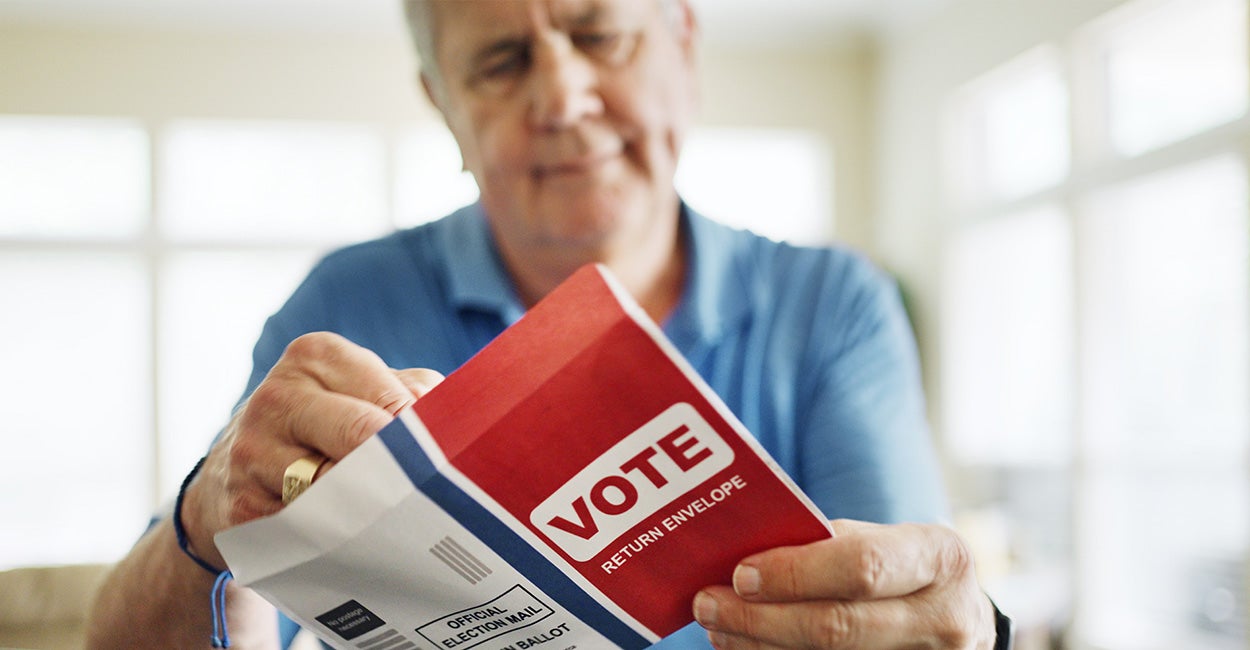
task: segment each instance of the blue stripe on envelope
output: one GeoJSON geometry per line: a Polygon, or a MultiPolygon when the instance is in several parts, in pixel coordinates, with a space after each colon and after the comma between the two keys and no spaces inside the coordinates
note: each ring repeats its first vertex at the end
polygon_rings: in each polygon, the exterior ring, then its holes
{"type": "Polygon", "coordinates": [[[647,648],[651,643],[601,605],[502,521],[440,473],[436,469],[402,421],[395,419],[378,434],[392,455],[408,476],[416,488],[441,507],[519,572],[557,601],[567,610],[601,634],[627,650],[647,648]]]}

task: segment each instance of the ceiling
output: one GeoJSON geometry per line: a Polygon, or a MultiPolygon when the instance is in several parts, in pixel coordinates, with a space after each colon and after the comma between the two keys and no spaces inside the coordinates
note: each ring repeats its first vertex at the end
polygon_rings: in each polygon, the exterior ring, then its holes
{"type": "Polygon", "coordinates": [[[792,43],[796,41],[818,41],[831,38],[876,33],[907,25],[926,17],[953,0],[693,0],[702,23],[705,36],[711,40],[735,43],[792,43]]]}
{"type": "MultiPolygon", "coordinates": [[[[178,0],[0,0],[0,23],[45,23],[82,26],[188,29],[240,32],[350,34],[385,37],[402,36],[400,0],[178,0]]],[[[702,22],[704,37],[711,42],[764,44],[822,40],[881,31],[920,19],[948,0],[693,0],[702,22]]]]}

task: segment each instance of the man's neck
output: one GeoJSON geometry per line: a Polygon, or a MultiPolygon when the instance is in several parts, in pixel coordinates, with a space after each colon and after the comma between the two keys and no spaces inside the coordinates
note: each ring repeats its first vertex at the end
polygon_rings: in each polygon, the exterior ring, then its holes
{"type": "Polygon", "coordinates": [[[537,302],[580,267],[592,262],[606,265],[654,321],[661,324],[679,303],[685,279],[686,254],[678,217],[675,211],[672,218],[654,228],[638,234],[639,240],[612,242],[604,246],[572,247],[546,247],[540,250],[514,250],[501,243],[501,253],[523,304],[528,308],[537,302]]]}

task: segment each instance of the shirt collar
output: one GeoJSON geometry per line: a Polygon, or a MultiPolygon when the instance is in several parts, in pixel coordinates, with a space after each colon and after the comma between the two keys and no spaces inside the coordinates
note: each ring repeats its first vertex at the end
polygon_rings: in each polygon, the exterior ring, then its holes
{"type": "Polygon", "coordinates": [[[672,314],[664,324],[664,330],[681,349],[697,343],[711,344],[716,342],[747,313],[751,286],[741,274],[737,264],[743,239],[741,233],[708,219],[682,202],[680,222],[684,232],[687,249],[687,272],[681,300],[672,314]]]}
{"type": "MultiPolygon", "coordinates": [[[[709,344],[716,341],[747,312],[749,285],[743,280],[736,289],[734,278],[739,276],[735,261],[742,239],[739,233],[704,217],[682,202],[680,206],[679,226],[683,232],[687,249],[687,273],[680,303],[663,325],[663,330],[681,347],[698,342],[709,344]]],[[[444,220],[442,249],[447,252],[448,280],[451,298],[455,307],[498,314],[506,325],[515,322],[525,311],[504,268],[480,202],[458,210],[444,220]]]]}
{"type": "Polygon", "coordinates": [[[459,210],[443,220],[441,249],[447,254],[448,282],[452,303],[459,309],[468,309],[497,314],[507,326],[518,320],[525,311],[505,270],[480,203],[475,203],[459,210]]]}

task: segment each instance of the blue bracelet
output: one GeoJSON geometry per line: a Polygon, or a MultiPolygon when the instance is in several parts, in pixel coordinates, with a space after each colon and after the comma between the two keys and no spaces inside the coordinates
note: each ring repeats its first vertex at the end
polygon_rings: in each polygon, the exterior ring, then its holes
{"type": "Polygon", "coordinates": [[[193,560],[206,571],[215,576],[219,575],[226,570],[215,567],[195,554],[190,548],[185,528],[182,521],[181,512],[185,494],[189,485],[202,468],[208,456],[206,456],[200,459],[182,483],[177,495],[172,518],[178,544],[183,553],[193,560]]]}
{"type": "Polygon", "coordinates": [[[210,592],[210,606],[213,622],[213,631],[211,642],[212,648],[227,648],[231,646],[225,615],[225,597],[226,587],[233,577],[229,569],[219,569],[197,555],[190,549],[185,528],[182,521],[181,512],[185,494],[190,484],[202,468],[207,458],[206,456],[200,459],[182,483],[176,498],[172,519],[178,545],[182,552],[206,571],[215,576],[214,586],[210,592]]]}

